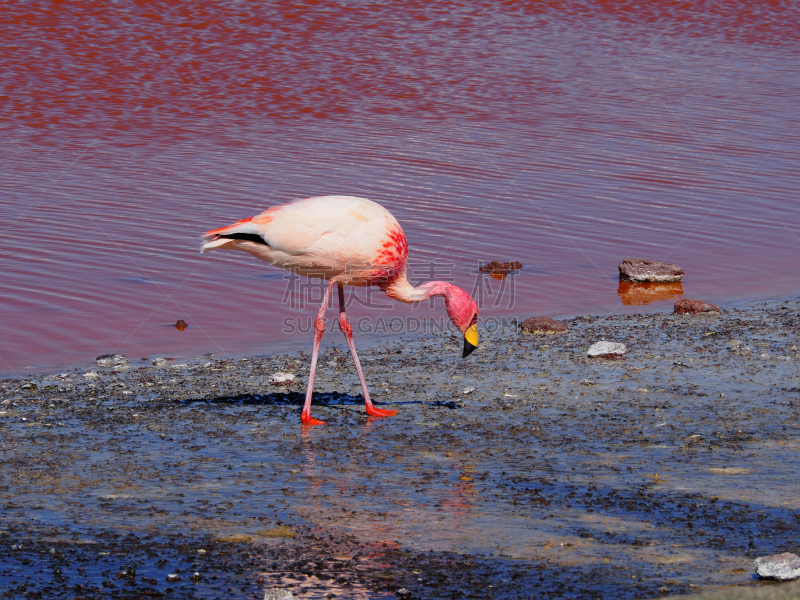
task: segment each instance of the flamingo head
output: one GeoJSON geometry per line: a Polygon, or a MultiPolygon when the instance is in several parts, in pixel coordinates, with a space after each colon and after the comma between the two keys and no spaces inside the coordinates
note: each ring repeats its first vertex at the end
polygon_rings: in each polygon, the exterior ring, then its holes
{"type": "Polygon", "coordinates": [[[470,294],[460,288],[450,285],[448,291],[445,295],[447,313],[455,327],[464,335],[464,346],[462,358],[466,358],[470,354],[478,347],[478,331],[477,327],[478,313],[478,306],[470,294]]]}

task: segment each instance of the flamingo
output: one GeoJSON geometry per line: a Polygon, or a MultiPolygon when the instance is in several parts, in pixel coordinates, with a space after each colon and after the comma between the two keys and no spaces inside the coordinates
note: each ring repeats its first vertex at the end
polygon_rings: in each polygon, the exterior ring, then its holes
{"type": "Polygon", "coordinates": [[[304,199],[270,208],[258,215],[206,233],[201,252],[219,249],[243,251],[271,264],[305,276],[324,277],[328,282],[314,325],[314,339],[308,384],[301,420],[305,426],[322,425],[326,422],[311,418],[311,402],[320,342],[325,329],[324,317],[334,286],[338,286],[340,328],[346,337],[361,384],[367,414],[376,417],[394,416],[399,411],[377,408],[372,403],[353,340],[352,328],[345,313],[344,285],[362,286],[375,285],[393,299],[406,303],[417,303],[438,295],[444,297],[446,310],[454,326],[464,335],[463,359],[475,350],[478,344],[477,316],[479,307],[467,292],[445,281],[433,281],[414,288],[407,280],[408,243],[400,225],[390,212],[376,202],[363,198],[347,196],[323,196],[304,199]]]}

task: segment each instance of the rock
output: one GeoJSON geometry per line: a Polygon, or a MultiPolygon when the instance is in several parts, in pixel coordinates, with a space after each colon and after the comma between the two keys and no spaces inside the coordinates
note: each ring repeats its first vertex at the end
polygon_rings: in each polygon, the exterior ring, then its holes
{"type": "Polygon", "coordinates": [[[287,386],[291,385],[295,382],[296,378],[294,374],[290,373],[282,372],[277,372],[270,377],[269,382],[271,385],[282,386],[287,386]]]}
{"type": "Polygon", "coordinates": [[[619,265],[619,277],[621,281],[648,282],[674,282],[681,281],[685,271],[675,264],[638,258],[626,257],[619,265]]]}
{"type": "Polygon", "coordinates": [[[604,341],[600,341],[591,345],[588,351],[588,356],[594,358],[621,359],[623,354],[628,350],[625,345],[621,343],[604,341]]]}
{"type": "Polygon", "coordinates": [[[171,573],[173,574],[168,574],[166,577],[166,581],[169,583],[173,583],[179,581],[181,577],[177,574],[171,573]]]}
{"type": "Polygon", "coordinates": [[[792,553],[784,553],[769,556],[756,558],[754,562],[757,575],[763,579],[771,579],[781,581],[786,581],[796,579],[800,576],[800,557],[792,553]]]}
{"type": "Polygon", "coordinates": [[[167,360],[163,358],[159,357],[157,357],[152,361],[152,365],[161,367],[168,366],[169,364],[167,360]]]}
{"type": "Polygon", "coordinates": [[[529,333],[537,333],[550,334],[563,332],[568,330],[568,326],[564,323],[559,322],[549,317],[543,317],[532,317],[527,319],[520,324],[522,330],[529,333]]]}
{"type": "Polygon", "coordinates": [[[181,331],[185,330],[188,326],[186,322],[184,320],[180,319],[175,323],[176,330],[177,328],[180,332],[181,331]]]}
{"type": "Polygon", "coordinates": [[[516,261],[502,263],[499,261],[492,261],[479,267],[479,271],[500,275],[507,275],[512,271],[522,269],[522,264],[516,261]]]}
{"type": "Polygon", "coordinates": [[[128,359],[124,355],[120,354],[108,354],[96,357],[96,364],[101,367],[109,367],[128,364],[128,359]]]}
{"type": "Polygon", "coordinates": [[[472,393],[476,391],[476,388],[472,386],[465,388],[462,393],[463,395],[467,395],[472,393]]]}
{"type": "Polygon", "coordinates": [[[273,588],[265,590],[264,600],[291,600],[295,598],[293,594],[287,590],[282,589],[278,588],[273,588]]]}
{"type": "Polygon", "coordinates": [[[676,302],[674,306],[674,314],[697,314],[705,312],[719,312],[720,308],[717,306],[703,301],[695,300],[691,300],[684,298],[676,302]]]}

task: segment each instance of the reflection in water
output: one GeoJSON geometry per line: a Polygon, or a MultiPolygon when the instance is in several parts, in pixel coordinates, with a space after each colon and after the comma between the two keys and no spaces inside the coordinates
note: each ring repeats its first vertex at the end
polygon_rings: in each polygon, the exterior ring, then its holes
{"type": "Polygon", "coordinates": [[[621,300],[624,305],[633,306],[641,305],[655,302],[672,300],[683,294],[682,282],[641,282],[619,281],[618,293],[621,300]]]}
{"type": "Polygon", "coordinates": [[[322,473],[317,466],[314,437],[321,433],[305,427],[301,433],[309,489],[298,496],[303,497],[303,505],[294,508],[309,521],[326,527],[333,526],[355,533],[364,540],[373,540],[383,548],[394,546],[399,539],[406,540],[409,535],[423,539],[425,547],[446,550],[457,548],[465,536],[474,535],[473,512],[480,501],[474,486],[475,468],[467,456],[450,453],[410,457],[406,463],[383,463],[363,454],[359,449],[375,443],[365,438],[382,435],[379,429],[372,429],[382,418],[368,418],[364,425],[361,440],[351,443],[353,454],[347,454],[346,465],[322,473]],[[394,479],[385,480],[387,474],[396,472],[411,471],[416,476],[404,486],[394,479]],[[391,505],[393,513],[402,515],[402,520],[388,519],[387,503],[391,505]],[[426,489],[434,485],[434,492],[429,496],[426,489]]]}

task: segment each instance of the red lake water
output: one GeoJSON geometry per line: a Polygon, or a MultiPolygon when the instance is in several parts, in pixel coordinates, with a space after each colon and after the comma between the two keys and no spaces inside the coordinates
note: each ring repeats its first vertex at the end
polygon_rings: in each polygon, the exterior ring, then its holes
{"type": "MultiPolygon", "coordinates": [[[[341,1],[238,3],[197,0],[190,2],[5,2],[0,11],[0,315],[1,320],[0,373],[19,375],[40,368],[89,363],[99,354],[120,352],[130,357],[260,354],[311,348],[310,320],[321,297],[321,283],[303,281],[240,252],[199,254],[200,234],[294,199],[327,194],[357,195],[379,201],[397,216],[409,240],[412,283],[444,278],[475,294],[485,325],[516,317],[668,311],[680,296],[727,305],[755,299],[797,296],[800,276],[798,190],[800,186],[800,11],[793,2],[647,2],[396,2],[341,1]],[[681,286],[632,290],[618,283],[617,264],[628,255],[675,262],[687,271],[681,286]],[[517,260],[525,267],[500,281],[478,271],[481,262],[517,260]],[[189,324],[182,332],[173,327],[178,318],[189,324]]],[[[390,339],[399,332],[436,327],[445,316],[443,303],[413,309],[363,289],[348,298],[357,339],[390,339]]],[[[331,332],[325,340],[342,346],[341,333],[331,332]]]]}

